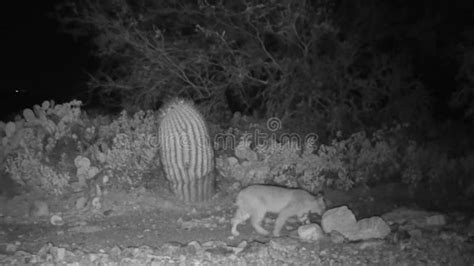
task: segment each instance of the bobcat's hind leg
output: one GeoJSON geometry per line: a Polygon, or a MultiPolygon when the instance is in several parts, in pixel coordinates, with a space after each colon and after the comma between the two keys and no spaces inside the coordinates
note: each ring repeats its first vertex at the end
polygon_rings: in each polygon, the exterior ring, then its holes
{"type": "Polygon", "coordinates": [[[285,224],[288,219],[288,218],[292,216],[292,214],[291,210],[282,210],[278,216],[276,220],[274,229],[273,234],[274,236],[278,237],[280,236],[280,232],[282,228],[285,224]]]}

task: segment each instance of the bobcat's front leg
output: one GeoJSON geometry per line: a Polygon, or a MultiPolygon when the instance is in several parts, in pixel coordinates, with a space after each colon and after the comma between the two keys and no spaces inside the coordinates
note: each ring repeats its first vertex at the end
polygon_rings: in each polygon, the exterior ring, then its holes
{"type": "Polygon", "coordinates": [[[251,222],[253,227],[259,234],[263,235],[267,235],[270,233],[262,227],[261,224],[264,218],[265,214],[263,211],[263,213],[257,212],[259,211],[254,211],[251,215],[251,222]]]}
{"type": "Polygon", "coordinates": [[[237,236],[239,236],[240,235],[238,231],[237,230],[237,226],[241,223],[245,222],[250,216],[249,214],[239,207],[236,212],[234,216],[231,221],[232,228],[231,231],[232,235],[237,236]]]}

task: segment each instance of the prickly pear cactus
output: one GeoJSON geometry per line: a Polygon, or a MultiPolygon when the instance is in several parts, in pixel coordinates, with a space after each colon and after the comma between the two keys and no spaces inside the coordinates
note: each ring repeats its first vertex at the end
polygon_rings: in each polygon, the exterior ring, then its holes
{"type": "Polygon", "coordinates": [[[175,195],[186,203],[208,201],[214,194],[215,170],[214,153],[204,118],[193,105],[193,104],[180,99],[176,99],[168,103],[161,109],[160,122],[158,133],[160,148],[160,156],[163,168],[167,178],[171,184],[171,188],[175,195]]]}

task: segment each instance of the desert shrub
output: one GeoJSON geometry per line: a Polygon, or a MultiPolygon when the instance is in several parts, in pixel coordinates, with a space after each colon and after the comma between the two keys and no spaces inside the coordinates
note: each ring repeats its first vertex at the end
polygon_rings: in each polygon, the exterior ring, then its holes
{"type": "Polygon", "coordinates": [[[403,128],[399,125],[396,126],[378,130],[369,135],[362,131],[355,133],[345,139],[333,140],[329,145],[322,145],[313,152],[304,152],[302,158],[303,174],[301,182],[308,185],[314,182],[327,186],[335,187],[340,189],[347,190],[358,184],[371,184],[392,179],[400,172],[400,147],[402,144],[398,138],[399,132],[403,128]]]}
{"type": "Polygon", "coordinates": [[[419,186],[424,186],[432,190],[445,195],[462,192],[466,197],[473,193],[468,189],[474,184],[472,174],[474,170],[472,153],[452,156],[435,144],[421,144],[411,140],[407,134],[407,125],[396,125],[380,129],[369,135],[364,132],[358,132],[345,139],[335,140],[329,145],[321,145],[315,154],[306,155],[301,158],[307,158],[306,169],[310,174],[305,178],[307,185],[315,181],[341,189],[346,190],[358,184],[372,185],[388,181],[403,182],[410,185],[414,189],[419,186]]]}
{"type": "Polygon", "coordinates": [[[459,88],[453,94],[451,98],[451,105],[458,108],[463,108],[466,118],[469,118],[471,122],[474,114],[474,47],[474,40],[470,40],[470,43],[464,43],[464,45],[460,45],[458,59],[460,62],[460,67],[457,74],[456,78],[459,84],[459,88]]]}
{"type": "Polygon", "coordinates": [[[403,156],[404,147],[408,141],[407,137],[403,135],[403,131],[406,126],[396,124],[393,126],[377,130],[369,136],[364,132],[359,132],[351,135],[348,139],[337,142],[333,141],[333,146],[341,147],[344,161],[348,162],[350,172],[353,178],[356,183],[374,183],[395,178],[401,172],[401,163],[400,161],[403,156]]]}
{"type": "Polygon", "coordinates": [[[53,102],[44,102],[41,106],[35,105],[33,109],[25,109],[23,113],[23,118],[15,122],[9,122],[4,129],[6,133],[2,140],[2,155],[3,153],[2,165],[10,176],[16,183],[28,188],[42,191],[48,193],[59,194],[63,193],[71,178],[73,166],[70,159],[74,157],[77,152],[75,141],[72,137],[72,128],[80,124],[80,108],[81,102],[77,101],[72,101],[68,103],[55,105],[53,102]]]}
{"type": "Polygon", "coordinates": [[[18,156],[8,159],[6,169],[9,174],[13,177],[16,183],[28,188],[58,195],[63,193],[71,178],[70,174],[67,172],[59,171],[53,166],[49,165],[49,166],[39,159],[36,155],[19,154],[18,156]]]}
{"type": "Polygon", "coordinates": [[[335,139],[330,144],[317,146],[311,145],[307,142],[301,143],[294,141],[280,142],[271,139],[262,144],[257,146],[252,150],[249,142],[244,140],[252,139],[252,136],[248,136],[239,143],[235,150],[236,159],[218,160],[218,168],[224,169],[224,176],[229,175],[235,177],[243,184],[260,183],[274,183],[290,187],[302,187],[311,191],[316,191],[328,186],[344,190],[348,190],[355,185],[362,184],[368,185],[389,180],[399,180],[403,170],[406,148],[409,139],[404,135],[405,126],[395,124],[394,126],[380,129],[370,134],[363,132],[357,132],[346,138],[335,139]]]}
{"type": "Polygon", "coordinates": [[[474,183],[474,179],[472,173],[474,173],[474,158],[473,153],[455,157],[450,156],[436,147],[425,147],[412,141],[406,148],[402,162],[403,170],[401,178],[403,182],[407,183],[415,187],[423,185],[437,192],[446,194],[451,193],[457,193],[457,196],[462,195],[458,192],[464,192],[466,195],[473,192],[466,190],[474,183]]]}
{"type": "MultiPolygon", "coordinates": [[[[257,145],[251,141],[258,139],[255,135],[262,132],[279,140],[288,133],[279,134],[271,131],[266,131],[260,126],[259,131],[245,130],[230,128],[225,133],[228,139],[241,141],[234,146],[224,145],[227,149],[217,159],[217,168],[224,177],[235,179],[244,185],[256,183],[270,183],[293,187],[302,187],[310,191],[317,191],[327,186],[340,189],[347,190],[358,184],[367,185],[375,185],[385,182],[403,182],[415,189],[420,185],[444,193],[457,193],[463,190],[463,196],[468,197],[474,195],[473,162],[472,153],[465,149],[458,149],[463,147],[463,142],[453,147],[451,142],[444,144],[437,142],[423,142],[414,140],[418,135],[414,133],[410,124],[400,124],[396,122],[372,132],[360,131],[345,137],[340,131],[336,138],[324,145],[319,141],[302,145],[302,142],[281,142],[264,138],[263,145],[257,145]]],[[[446,132],[453,131],[453,126],[446,126],[446,132]]],[[[296,135],[301,140],[310,135],[296,135]]]]}
{"type": "Polygon", "coordinates": [[[42,106],[35,106],[33,110],[25,109],[23,118],[13,123],[2,124],[2,165],[15,182],[26,188],[39,190],[47,193],[62,194],[71,186],[87,186],[90,180],[99,176],[107,176],[109,184],[133,186],[140,183],[145,175],[158,167],[157,150],[158,146],[155,135],[157,128],[157,120],[153,112],[140,111],[131,116],[124,112],[117,118],[112,121],[103,117],[94,118],[81,116],[80,101],[73,102],[57,105],[46,101],[42,106]]]}
{"type": "Polygon", "coordinates": [[[292,141],[289,141],[284,143],[280,143],[270,139],[267,145],[260,145],[256,147],[257,154],[261,157],[263,162],[269,167],[270,171],[271,181],[278,184],[290,187],[298,187],[296,176],[299,173],[296,168],[297,163],[301,160],[300,153],[301,155],[301,149],[300,144],[292,141]]]}
{"type": "Polygon", "coordinates": [[[106,102],[111,100],[134,111],[139,106],[146,109],[160,104],[162,99],[176,96],[193,99],[208,115],[225,114],[229,108],[247,113],[258,110],[262,116],[278,116],[290,127],[318,128],[320,135],[333,137],[338,130],[354,132],[368,126],[377,127],[393,119],[413,124],[422,123],[428,115],[431,99],[412,71],[410,58],[396,52],[390,53],[381,52],[374,43],[366,42],[340,30],[334,17],[336,1],[327,0],[313,1],[252,1],[215,2],[187,0],[175,1],[131,1],[120,0],[108,1],[87,0],[79,2],[67,0],[59,9],[60,18],[66,30],[77,35],[88,34],[102,63],[101,69],[90,82],[91,88],[98,90],[106,102]]]}
{"type": "Polygon", "coordinates": [[[144,177],[159,165],[159,161],[157,157],[158,144],[156,137],[158,119],[152,111],[140,111],[131,116],[124,111],[120,115],[120,116],[109,124],[101,126],[98,130],[99,137],[93,148],[95,157],[101,164],[103,170],[109,175],[109,179],[112,184],[120,185],[136,185],[140,184],[144,177]]]}

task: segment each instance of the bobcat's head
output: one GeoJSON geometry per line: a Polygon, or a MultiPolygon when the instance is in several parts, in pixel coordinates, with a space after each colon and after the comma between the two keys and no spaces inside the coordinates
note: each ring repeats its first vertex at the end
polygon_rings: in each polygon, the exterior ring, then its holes
{"type": "Polygon", "coordinates": [[[310,210],[310,212],[315,213],[316,213],[321,216],[324,212],[326,209],[326,204],[324,199],[323,196],[318,196],[314,201],[310,210]]]}

